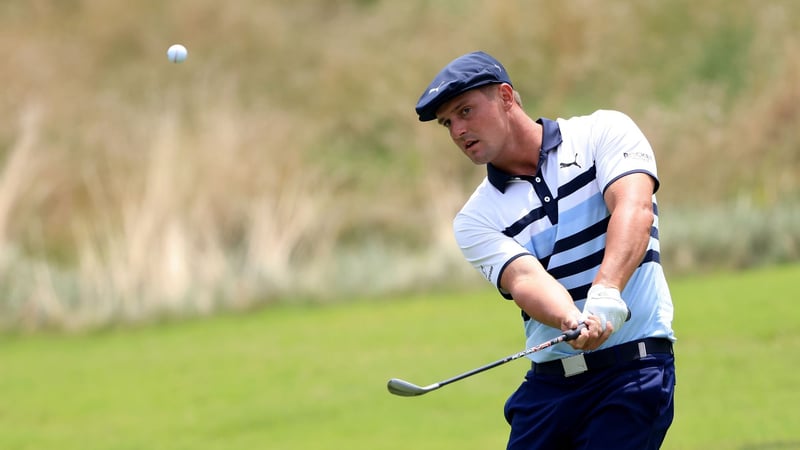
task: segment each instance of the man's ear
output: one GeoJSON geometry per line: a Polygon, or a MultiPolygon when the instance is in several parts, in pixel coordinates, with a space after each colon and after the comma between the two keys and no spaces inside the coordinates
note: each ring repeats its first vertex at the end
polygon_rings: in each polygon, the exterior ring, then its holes
{"type": "Polygon", "coordinates": [[[504,107],[507,111],[515,102],[514,96],[514,92],[512,86],[506,83],[501,83],[497,90],[497,94],[502,102],[504,107]]]}

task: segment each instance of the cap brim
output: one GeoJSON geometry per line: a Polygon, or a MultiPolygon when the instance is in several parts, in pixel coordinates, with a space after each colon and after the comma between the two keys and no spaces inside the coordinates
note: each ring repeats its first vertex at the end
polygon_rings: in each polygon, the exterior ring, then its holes
{"type": "Polygon", "coordinates": [[[479,88],[491,84],[500,84],[504,83],[503,81],[491,80],[484,80],[464,86],[459,89],[454,89],[436,97],[422,108],[417,110],[418,116],[420,122],[426,122],[434,120],[437,118],[436,113],[441,106],[460,95],[465,93],[473,89],[479,88]]]}

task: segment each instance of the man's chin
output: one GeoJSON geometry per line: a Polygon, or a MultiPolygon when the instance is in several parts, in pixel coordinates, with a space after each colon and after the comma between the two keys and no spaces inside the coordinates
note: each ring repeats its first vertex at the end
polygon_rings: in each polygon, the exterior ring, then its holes
{"type": "Polygon", "coordinates": [[[474,156],[470,156],[470,160],[476,165],[484,165],[491,161],[486,161],[486,160],[478,156],[472,157],[474,156]]]}

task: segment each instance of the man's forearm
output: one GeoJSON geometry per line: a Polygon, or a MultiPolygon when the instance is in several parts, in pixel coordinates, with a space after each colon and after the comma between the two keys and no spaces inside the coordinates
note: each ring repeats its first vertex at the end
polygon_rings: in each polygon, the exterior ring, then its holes
{"type": "Polygon", "coordinates": [[[566,288],[550,275],[545,270],[533,256],[517,258],[504,271],[501,282],[504,288],[510,292],[517,305],[527,314],[539,322],[557,329],[562,329],[566,326],[570,327],[578,323],[570,323],[576,321],[580,312],[576,307],[566,288]]]}

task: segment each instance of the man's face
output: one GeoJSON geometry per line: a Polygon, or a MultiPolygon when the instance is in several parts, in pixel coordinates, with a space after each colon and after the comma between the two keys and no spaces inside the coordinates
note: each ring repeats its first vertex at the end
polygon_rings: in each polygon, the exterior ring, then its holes
{"type": "Polygon", "coordinates": [[[498,93],[499,85],[491,85],[481,88],[473,89],[453,98],[441,106],[437,111],[437,119],[438,123],[448,129],[452,140],[474,164],[485,164],[491,162],[498,156],[504,141],[507,125],[498,93]]]}

